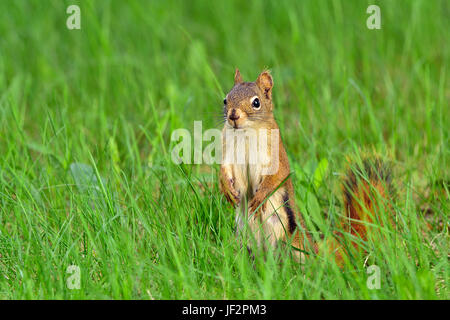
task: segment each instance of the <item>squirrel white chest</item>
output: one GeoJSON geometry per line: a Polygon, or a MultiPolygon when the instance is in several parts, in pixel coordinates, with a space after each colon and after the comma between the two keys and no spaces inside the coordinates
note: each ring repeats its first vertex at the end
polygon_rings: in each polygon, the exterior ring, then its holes
{"type": "Polygon", "coordinates": [[[260,165],[254,164],[243,164],[241,165],[234,165],[233,168],[234,177],[236,182],[235,185],[239,186],[239,190],[242,195],[247,195],[248,198],[251,198],[253,196],[262,180],[262,173],[261,175],[262,169],[260,165]]]}
{"type": "Polygon", "coordinates": [[[235,130],[234,132],[233,140],[228,141],[228,148],[233,148],[233,154],[230,163],[233,173],[235,183],[242,195],[247,195],[250,199],[256,191],[263,178],[268,163],[270,163],[270,155],[268,151],[267,138],[261,138],[257,131],[235,130]],[[230,146],[229,142],[236,144],[230,146]]]}

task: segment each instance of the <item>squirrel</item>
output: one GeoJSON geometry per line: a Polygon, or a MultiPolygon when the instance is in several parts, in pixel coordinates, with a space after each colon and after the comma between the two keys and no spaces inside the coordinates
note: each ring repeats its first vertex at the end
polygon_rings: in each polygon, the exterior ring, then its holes
{"type": "MultiPolygon", "coordinates": [[[[237,233],[244,231],[247,222],[257,247],[275,247],[279,242],[289,243],[295,250],[296,256],[301,262],[305,262],[305,254],[312,252],[316,255],[321,248],[313,239],[306,227],[304,219],[296,206],[289,162],[273,112],[274,105],[272,98],[273,79],[268,69],[261,72],[255,82],[244,82],[238,69],[236,68],[233,87],[224,99],[224,127],[222,131],[222,150],[223,156],[219,174],[219,186],[226,199],[236,208],[236,222],[237,233]],[[267,133],[269,137],[262,140],[268,144],[266,148],[257,149],[254,145],[261,146],[261,133],[267,133]],[[266,162],[258,161],[262,158],[255,159],[255,153],[259,153],[266,162]],[[273,167],[274,163],[276,168],[268,172],[267,167],[273,167]],[[241,156],[241,161],[236,161],[234,156],[241,156]],[[257,137],[252,141],[252,135],[257,137]],[[272,150],[275,144],[277,150],[272,150]]],[[[377,207],[373,197],[373,191],[385,198],[391,196],[390,188],[391,172],[378,160],[373,164],[365,159],[363,169],[368,177],[369,181],[359,178],[359,173],[350,169],[343,184],[344,204],[346,220],[340,222],[344,230],[365,239],[367,232],[365,224],[360,221],[371,222],[377,207]]],[[[347,250],[334,239],[325,245],[334,253],[337,261],[341,266],[347,250]]],[[[252,243],[246,246],[251,253],[252,243]]],[[[357,243],[353,241],[353,246],[358,247],[357,243]]],[[[336,239],[341,235],[338,231],[336,239]]]]}

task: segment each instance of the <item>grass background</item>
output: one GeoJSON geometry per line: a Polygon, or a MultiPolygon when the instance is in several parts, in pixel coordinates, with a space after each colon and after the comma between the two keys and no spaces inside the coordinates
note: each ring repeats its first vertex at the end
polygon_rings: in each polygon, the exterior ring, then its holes
{"type": "Polygon", "coordinates": [[[450,2],[446,1],[192,1],[29,1],[0,1],[0,299],[110,299],[247,299],[448,299],[449,125],[450,2]],[[376,229],[383,242],[371,237],[365,245],[370,255],[356,258],[341,271],[330,257],[312,257],[302,269],[290,259],[258,256],[254,264],[235,239],[233,211],[218,191],[217,166],[195,165],[177,166],[170,161],[170,133],[177,128],[193,129],[193,120],[203,120],[203,129],[217,127],[224,95],[232,86],[234,68],[239,67],[245,80],[254,80],[264,67],[271,68],[274,78],[275,113],[290,159],[297,199],[316,237],[329,237],[342,210],[339,186],[348,156],[357,157],[367,151],[389,156],[395,169],[398,196],[393,203],[401,233],[387,226],[376,229]],[[66,29],[66,7],[77,3],[81,9],[81,30],[66,29]],[[366,8],[371,3],[381,7],[382,30],[368,30],[366,8]],[[381,289],[368,290],[366,265],[377,264],[381,271],[381,289]],[[69,290],[66,284],[69,264],[81,267],[81,289],[69,290]]]}

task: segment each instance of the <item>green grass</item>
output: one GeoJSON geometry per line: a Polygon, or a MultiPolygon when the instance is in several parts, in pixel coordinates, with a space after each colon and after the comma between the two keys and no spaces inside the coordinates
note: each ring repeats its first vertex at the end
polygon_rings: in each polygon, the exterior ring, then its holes
{"type": "Polygon", "coordinates": [[[448,299],[449,136],[450,61],[450,6],[448,1],[421,0],[413,1],[195,1],[29,1],[0,1],[0,298],[5,299],[336,299],[448,299]],[[225,93],[232,87],[234,68],[239,67],[245,80],[254,80],[264,67],[270,68],[274,77],[275,113],[289,157],[298,203],[317,237],[329,237],[342,210],[339,186],[346,168],[346,156],[355,157],[374,150],[393,159],[398,195],[392,204],[397,214],[397,229],[380,226],[366,244],[369,254],[356,257],[341,270],[328,256],[311,257],[302,268],[281,251],[282,261],[258,253],[254,264],[234,235],[234,213],[217,188],[217,165],[175,165],[170,159],[170,134],[177,128],[193,129],[193,120],[202,120],[204,129],[216,127],[225,93]],[[376,3],[381,7],[382,30],[366,29],[367,5],[376,3]],[[77,2],[81,9],[81,30],[66,29],[66,7],[77,2]],[[366,265],[377,264],[381,272],[381,289],[368,290],[366,265]],[[66,286],[68,265],[81,267],[81,289],[72,291],[66,286]]]}

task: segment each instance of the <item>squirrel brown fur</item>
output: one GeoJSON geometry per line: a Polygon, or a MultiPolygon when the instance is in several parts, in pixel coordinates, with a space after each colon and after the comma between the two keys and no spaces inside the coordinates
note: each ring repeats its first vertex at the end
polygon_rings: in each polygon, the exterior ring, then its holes
{"type": "MultiPolygon", "coordinates": [[[[268,70],[263,71],[254,82],[244,82],[238,69],[236,69],[233,87],[224,100],[224,119],[225,123],[222,134],[223,154],[227,153],[227,147],[237,151],[237,144],[230,144],[230,139],[227,133],[231,131],[237,135],[247,135],[249,131],[257,132],[268,132],[267,147],[263,152],[269,159],[267,166],[277,162],[276,171],[265,174],[261,163],[248,161],[252,154],[250,140],[244,138],[242,147],[245,153],[245,160],[241,163],[222,161],[219,177],[220,188],[225,197],[236,209],[237,232],[243,231],[247,223],[257,246],[275,246],[281,242],[290,243],[296,250],[301,261],[304,261],[305,253],[311,252],[317,253],[319,248],[306,228],[303,217],[296,206],[289,162],[273,112],[274,107],[272,97],[273,79],[268,70]],[[278,144],[277,151],[272,151],[273,143],[278,144]],[[271,137],[276,132],[278,137],[271,137]]],[[[344,206],[347,220],[341,222],[342,229],[365,240],[367,232],[364,222],[372,222],[373,217],[370,213],[375,214],[377,206],[374,200],[374,191],[383,198],[391,197],[390,187],[391,173],[377,158],[373,163],[366,161],[362,167],[362,172],[350,169],[343,184],[344,206]],[[368,180],[360,179],[360,173],[367,176],[368,180]]],[[[326,249],[335,252],[337,262],[341,264],[346,251],[337,241],[331,241],[326,249]]],[[[247,248],[252,249],[250,241],[247,248]]]]}

